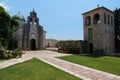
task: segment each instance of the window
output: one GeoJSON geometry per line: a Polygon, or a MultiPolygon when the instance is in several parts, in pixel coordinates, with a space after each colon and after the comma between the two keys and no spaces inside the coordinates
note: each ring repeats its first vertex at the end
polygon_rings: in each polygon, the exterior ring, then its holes
{"type": "Polygon", "coordinates": [[[110,17],[108,13],[108,24],[110,24],[110,17]]]}
{"type": "Polygon", "coordinates": [[[88,38],[89,40],[93,40],[93,28],[89,28],[88,31],[88,38]]]}
{"type": "Polygon", "coordinates": [[[93,19],[94,24],[99,24],[100,22],[100,15],[99,14],[95,14],[94,17],[94,21],[93,19]]]}
{"type": "Polygon", "coordinates": [[[113,27],[113,17],[111,15],[111,24],[113,27]]]}
{"type": "Polygon", "coordinates": [[[105,48],[107,52],[107,45],[105,48]]]}
{"type": "Polygon", "coordinates": [[[106,13],[104,13],[104,24],[106,24],[106,13]]]}
{"type": "Polygon", "coordinates": [[[86,16],[85,22],[85,26],[87,26],[91,25],[91,19],[89,15],[87,18],[86,16]]]}
{"type": "Polygon", "coordinates": [[[110,36],[110,32],[109,30],[109,34],[110,36]]]}
{"type": "Polygon", "coordinates": [[[105,30],[106,35],[107,34],[107,30],[105,30]]]}
{"type": "Polygon", "coordinates": [[[111,46],[109,46],[109,50],[111,50],[111,46]]]}

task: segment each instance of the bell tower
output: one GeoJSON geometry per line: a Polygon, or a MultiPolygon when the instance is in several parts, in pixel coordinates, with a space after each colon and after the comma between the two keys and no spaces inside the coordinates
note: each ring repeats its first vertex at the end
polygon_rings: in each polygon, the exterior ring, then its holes
{"type": "Polygon", "coordinates": [[[114,51],[114,15],[112,11],[102,6],[103,7],[98,7],[95,9],[94,9],[82,14],[83,15],[84,29],[84,40],[88,42],[88,53],[100,52],[103,53],[103,52],[108,53],[113,53],[114,51]]]}
{"type": "Polygon", "coordinates": [[[39,18],[37,18],[37,14],[34,10],[33,8],[33,11],[30,12],[30,16],[27,17],[27,23],[30,24],[35,24],[39,25],[39,18]]]}

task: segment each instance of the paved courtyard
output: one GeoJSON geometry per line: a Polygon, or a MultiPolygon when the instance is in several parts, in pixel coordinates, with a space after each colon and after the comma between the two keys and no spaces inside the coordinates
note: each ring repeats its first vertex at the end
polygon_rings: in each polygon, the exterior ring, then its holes
{"type": "Polygon", "coordinates": [[[23,54],[22,58],[11,59],[9,60],[1,61],[0,64],[0,69],[7,67],[11,65],[13,65],[17,63],[20,63],[33,58],[37,58],[49,64],[62,70],[71,74],[84,80],[120,80],[120,76],[118,76],[104,72],[93,69],[83,66],[79,65],[69,62],[65,61],[55,58],[55,57],[62,56],[71,55],[69,54],[65,54],[52,51],[42,50],[44,51],[24,51],[25,54],[23,54]]]}

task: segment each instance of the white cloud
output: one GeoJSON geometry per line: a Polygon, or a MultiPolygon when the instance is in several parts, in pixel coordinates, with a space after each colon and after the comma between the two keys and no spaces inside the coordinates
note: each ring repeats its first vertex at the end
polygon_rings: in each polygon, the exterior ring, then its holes
{"type": "Polygon", "coordinates": [[[11,7],[6,5],[5,3],[1,2],[0,1],[0,6],[4,7],[5,10],[8,11],[12,8],[11,7]]]}

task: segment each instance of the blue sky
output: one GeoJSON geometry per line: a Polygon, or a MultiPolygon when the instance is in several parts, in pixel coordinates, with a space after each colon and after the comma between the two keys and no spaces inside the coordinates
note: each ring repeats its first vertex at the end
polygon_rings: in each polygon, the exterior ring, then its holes
{"type": "Polygon", "coordinates": [[[0,0],[0,5],[4,6],[9,14],[12,16],[18,13],[19,10],[20,12],[20,14],[24,16],[26,18],[33,9],[35,9],[40,20],[40,25],[42,25],[47,32],[46,37],[49,38],[61,40],[70,40],[68,39],[75,40],[83,40],[83,18],[81,14],[95,8],[97,8],[97,5],[104,6],[112,11],[116,9],[117,8],[115,7],[120,8],[120,0],[21,0],[0,0]]]}

